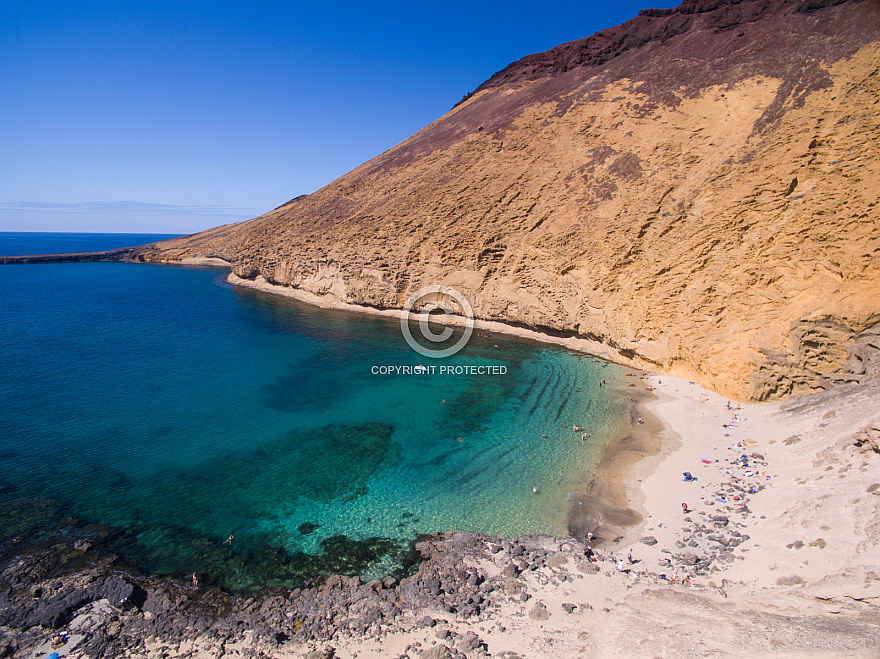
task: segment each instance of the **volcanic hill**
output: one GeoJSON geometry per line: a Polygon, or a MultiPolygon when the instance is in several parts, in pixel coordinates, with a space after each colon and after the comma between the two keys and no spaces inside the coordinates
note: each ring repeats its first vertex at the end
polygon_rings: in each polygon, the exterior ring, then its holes
{"type": "Polygon", "coordinates": [[[650,370],[686,376],[734,398],[762,400],[875,377],[880,371],[880,4],[875,0],[691,0],[674,9],[648,9],[622,25],[523,59],[498,72],[442,117],[407,140],[310,195],[296,198],[261,217],[144,248],[140,260],[170,262],[195,257],[220,257],[232,262],[234,277],[270,283],[370,308],[401,308],[412,292],[428,284],[452,285],[468,298],[478,318],[589,340],[597,353],[650,370]]]}

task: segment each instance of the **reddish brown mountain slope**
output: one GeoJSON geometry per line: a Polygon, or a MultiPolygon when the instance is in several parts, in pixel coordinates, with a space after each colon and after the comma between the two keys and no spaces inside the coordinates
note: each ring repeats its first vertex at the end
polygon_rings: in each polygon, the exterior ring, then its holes
{"type": "Polygon", "coordinates": [[[142,257],[151,260],[177,260],[191,255],[220,256],[232,261],[234,273],[370,307],[399,308],[413,290],[431,283],[447,283],[466,293],[478,317],[588,338],[613,358],[655,370],[686,375],[734,397],[763,399],[871,377],[880,372],[880,209],[880,6],[876,0],[690,1],[673,10],[646,10],[626,24],[518,61],[492,77],[453,110],[406,141],[309,196],[294,200],[257,219],[162,244],[142,257]]]}

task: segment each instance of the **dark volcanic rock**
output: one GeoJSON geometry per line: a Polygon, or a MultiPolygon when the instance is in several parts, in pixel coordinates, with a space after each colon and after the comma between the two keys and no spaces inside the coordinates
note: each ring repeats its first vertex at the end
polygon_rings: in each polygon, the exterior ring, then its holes
{"type": "Polygon", "coordinates": [[[298,527],[298,530],[301,535],[306,535],[311,533],[315,530],[321,525],[306,521],[298,527]]]}
{"type": "MultiPolygon", "coordinates": [[[[589,37],[567,43],[545,52],[527,56],[501,70],[477,88],[474,93],[503,85],[556,77],[581,68],[597,68],[630,51],[646,49],[657,44],[662,44],[679,35],[708,35],[697,42],[707,51],[696,50],[691,54],[696,58],[707,58],[713,42],[722,41],[711,37],[722,32],[731,32],[744,26],[758,24],[769,27],[773,24],[773,17],[791,13],[810,13],[829,6],[840,4],[848,0],[788,0],[773,2],[757,2],[746,0],[689,0],[674,8],[641,10],[637,17],[615,27],[605,29],[589,37]]],[[[719,55],[717,51],[710,54],[715,57],[719,55]]]]}
{"type": "Polygon", "coordinates": [[[109,577],[104,584],[104,595],[113,607],[127,610],[133,608],[142,608],[148,598],[148,593],[138,586],[134,584],[117,577],[109,577]]]}

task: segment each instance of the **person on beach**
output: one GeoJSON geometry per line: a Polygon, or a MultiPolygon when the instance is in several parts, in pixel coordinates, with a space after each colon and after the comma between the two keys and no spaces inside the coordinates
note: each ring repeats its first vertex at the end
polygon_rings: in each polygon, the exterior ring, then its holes
{"type": "Polygon", "coordinates": [[[682,509],[684,514],[687,514],[688,512],[688,506],[686,502],[684,502],[680,505],[682,505],[682,509]]]}
{"type": "Polygon", "coordinates": [[[191,579],[193,588],[198,588],[198,579],[196,573],[193,573],[191,579]]]}
{"type": "Polygon", "coordinates": [[[631,550],[629,550],[627,556],[627,560],[629,564],[633,564],[633,559],[631,550]]]}
{"type": "Polygon", "coordinates": [[[618,561],[617,568],[618,572],[624,573],[624,564],[622,559],[618,561]]]}

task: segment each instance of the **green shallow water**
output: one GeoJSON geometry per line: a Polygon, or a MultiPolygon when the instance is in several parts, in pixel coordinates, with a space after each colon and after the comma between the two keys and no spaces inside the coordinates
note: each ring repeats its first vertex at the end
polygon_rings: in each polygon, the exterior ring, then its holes
{"type": "MultiPolygon", "coordinates": [[[[453,529],[511,536],[533,533],[565,535],[569,493],[587,480],[606,440],[622,428],[627,410],[609,385],[621,379],[624,369],[566,350],[511,337],[476,333],[462,352],[441,362],[446,365],[505,366],[505,375],[378,375],[373,366],[418,364],[427,361],[406,346],[395,319],[325,310],[226,285],[224,271],[114,263],[5,266],[0,271],[0,372],[0,496],[8,510],[27,511],[26,501],[40,501],[33,515],[73,515],[126,530],[113,548],[144,571],[180,575],[198,571],[204,582],[244,590],[274,583],[296,585],[304,578],[339,570],[371,577],[399,568],[399,552],[419,534],[453,529]],[[590,442],[570,428],[583,425],[590,442]],[[231,547],[221,541],[234,533],[231,547]]],[[[7,533],[21,520],[15,515],[0,518],[7,533]]]]}

